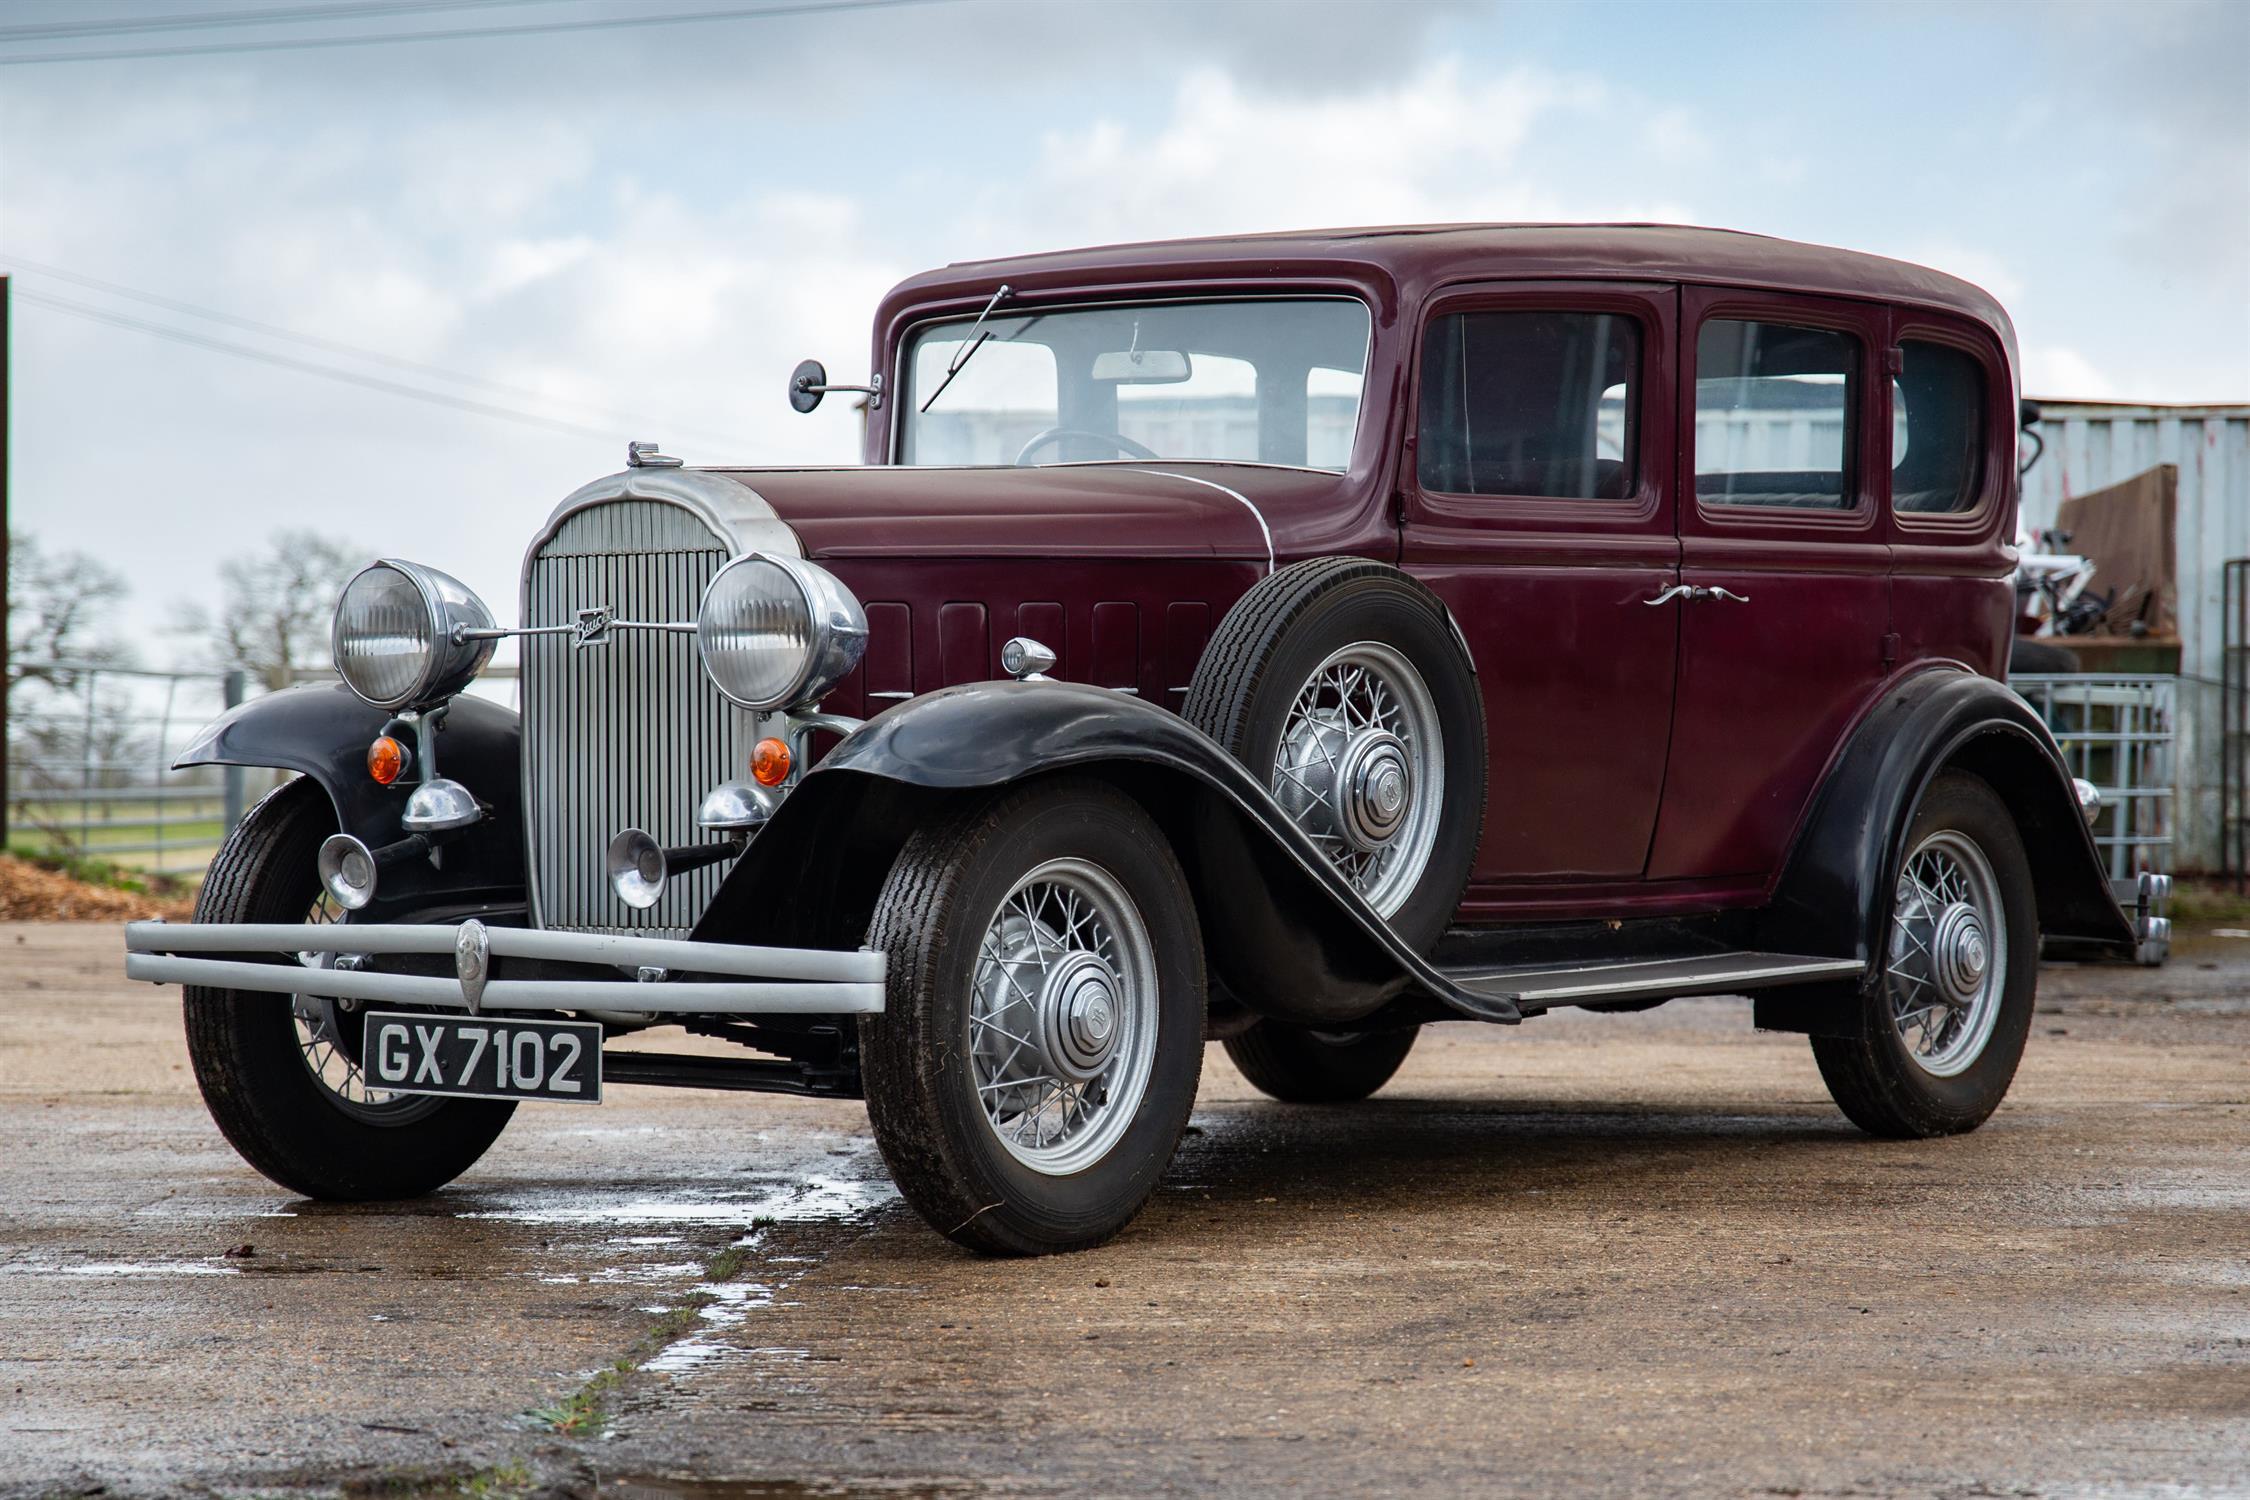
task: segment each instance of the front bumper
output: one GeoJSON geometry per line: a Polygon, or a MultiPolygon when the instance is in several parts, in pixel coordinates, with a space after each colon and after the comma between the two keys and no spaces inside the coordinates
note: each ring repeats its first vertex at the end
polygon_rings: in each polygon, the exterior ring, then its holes
{"type": "Polygon", "coordinates": [[[873,1014],[884,1010],[886,959],[882,952],[780,948],[487,926],[473,919],[459,924],[170,924],[156,920],[126,925],[127,977],[152,982],[479,1011],[610,1011],[672,1015],[873,1014]],[[427,970],[430,955],[449,959],[452,973],[384,972],[367,965],[387,958],[427,970]],[[532,977],[504,977],[517,964],[539,971],[532,977]]]}

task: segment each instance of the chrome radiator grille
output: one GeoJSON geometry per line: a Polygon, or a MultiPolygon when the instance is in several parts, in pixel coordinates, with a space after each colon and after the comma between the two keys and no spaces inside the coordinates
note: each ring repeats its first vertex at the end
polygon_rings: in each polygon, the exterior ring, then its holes
{"type": "MultiPolygon", "coordinates": [[[[616,831],[637,825],[666,847],[705,841],[693,821],[701,796],[719,781],[742,774],[757,733],[755,718],[722,699],[701,669],[691,634],[624,630],[586,647],[567,635],[524,637],[522,688],[528,853],[535,924],[551,929],[685,935],[717,890],[725,867],[710,867],[673,878],[657,905],[638,911],[615,899],[606,879],[605,848],[616,831]]],[[[570,624],[581,610],[607,605],[620,620],[693,622],[703,589],[731,554],[726,544],[692,511],[659,501],[632,499],[597,504],[569,515],[526,563],[525,624],[570,624]]]]}

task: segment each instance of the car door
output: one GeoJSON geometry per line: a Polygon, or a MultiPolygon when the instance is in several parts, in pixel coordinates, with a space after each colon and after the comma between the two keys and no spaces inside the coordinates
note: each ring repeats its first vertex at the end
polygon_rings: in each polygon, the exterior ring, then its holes
{"type": "Polygon", "coordinates": [[[1468,902],[1503,902],[1523,893],[1523,884],[1637,879],[1643,870],[1662,792],[1680,612],[1647,603],[1676,581],[1678,546],[1670,497],[1674,435],[1675,289],[1658,285],[1524,283],[1456,289],[1432,300],[1421,326],[1410,447],[1402,471],[1402,564],[1446,601],[1473,656],[1483,697],[1489,753],[1487,812],[1468,902]]]}
{"type": "Polygon", "coordinates": [[[1651,879],[1755,878],[1771,874],[1838,741],[1884,675],[1890,627],[1890,546],[1875,476],[1883,454],[1878,360],[1887,343],[1887,310],[1845,300],[1691,287],[1682,293],[1678,402],[1681,431],[1678,488],[1682,594],[1671,607],[1680,619],[1680,665],[1666,791],[1647,873],[1651,879]]]}

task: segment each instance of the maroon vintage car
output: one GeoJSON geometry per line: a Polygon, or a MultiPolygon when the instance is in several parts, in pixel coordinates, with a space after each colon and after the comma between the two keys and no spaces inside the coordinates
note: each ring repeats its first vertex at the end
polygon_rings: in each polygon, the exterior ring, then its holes
{"type": "Polygon", "coordinates": [[[1382,1086],[1426,1023],[1749,992],[1758,1026],[1806,1033],[1839,1105],[1878,1135],[1970,1130],[1999,1104],[2026,1043],[2041,935],[2128,947],[2161,920],[2112,899],[2075,788],[2040,721],[1999,682],[2010,634],[2017,398],[2008,318],[1975,286],[1899,262],[1732,233],[1667,227],[1457,226],[1127,246],[954,267],[904,282],[879,309],[870,378],[841,387],[808,360],[789,387],[800,410],[841,389],[863,397],[866,467],[694,470],[636,443],[627,469],[569,496],[529,546],[513,628],[442,572],[386,559],[345,588],[333,634],[342,683],[263,698],[217,723],[187,759],[303,771],[250,814],[215,861],[194,926],[132,927],[130,973],[183,984],[196,1071],[220,1126],[252,1164],[292,1190],[341,1199],[425,1193],[470,1167],[523,1098],[589,1100],[626,1081],[861,1096],[903,1195],[942,1233],[988,1251],[1089,1246],[1130,1220],[1176,1149],[1212,1036],[1260,1088],[1285,1101],[1351,1101],[1382,1086]],[[523,640],[521,718],[462,691],[504,635],[523,640]],[[602,1050],[606,1038],[665,1024],[742,1045],[741,1058],[602,1050]]]}

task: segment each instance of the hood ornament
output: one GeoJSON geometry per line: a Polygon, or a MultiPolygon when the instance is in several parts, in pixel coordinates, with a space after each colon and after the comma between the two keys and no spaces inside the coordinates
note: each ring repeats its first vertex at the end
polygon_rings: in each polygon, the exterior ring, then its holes
{"type": "Polygon", "coordinates": [[[628,444],[627,466],[634,468],[678,468],[683,466],[683,460],[660,452],[658,442],[633,441],[628,444]]]}

